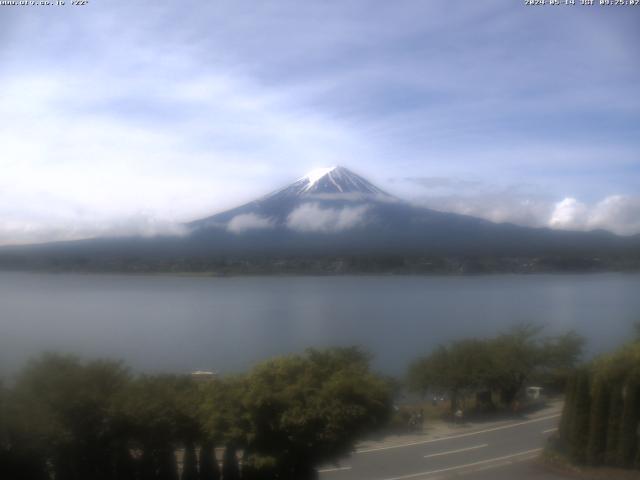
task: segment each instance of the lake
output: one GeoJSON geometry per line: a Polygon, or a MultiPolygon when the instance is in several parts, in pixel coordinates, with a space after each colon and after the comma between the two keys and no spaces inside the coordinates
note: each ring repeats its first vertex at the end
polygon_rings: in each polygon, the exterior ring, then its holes
{"type": "Polygon", "coordinates": [[[240,277],[227,278],[23,273],[0,272],[0,368],[3,375],[16,370],[30,357],[44,350],[123,359],[136,370],[186,372],[201,369],[229,372],[242,371],[263,358],[302,350],[308,346],[361,345],[374,354],[374,367],[389,374],[401,374],[411,360],[445,341],[472,336],[489,336],[518,323],[531,322],[546,324],[549,335],[573,329],[587,337],[590,354],[614,348],[629,337],[632,323],[640,318],[640,274],[441,276],[240,277]]]}

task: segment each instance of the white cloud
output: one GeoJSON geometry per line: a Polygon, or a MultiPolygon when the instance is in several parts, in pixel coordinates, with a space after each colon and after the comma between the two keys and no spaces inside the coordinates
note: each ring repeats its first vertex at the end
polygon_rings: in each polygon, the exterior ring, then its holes
{"type": "Polygon", "coordinates": [[[241,214],[234,217],[228,222],[227,229],[233,233],[239,234],[251,230],[273,228],[274,224],[270,218],[261,216],[251,213],[247,214],[241,214]]]}
{"type": "Polygon", "coordinates": [[[165,220],[143,213],[125,217],[120,216],[111,218],[85,219],[80,223],[72,216],[59,215],[54,222],[44,221],[36,216],[29,218],[22,216],[18,218],[7,216],[0,219],[0,245],[13,245],[59,241],[64,241],[103,237],[113,237],[136,236],[146,237],[161,236],[179,236],[186,235],[188,231],[184,224],[165,220]]]}
{"type": "Polygon", "coordinates": [[[609,229],[620,234],[635,234],[640,233],[640,197],[614,195],[606,198],[597,204],[589,219],[591,226],[595,228],[602,228],[609,229]]]}
{"type": "Polygon", "coordinates": [[[554,228],[569,230],[583,229],[587,226],[590,212],[588,207],[584,203],[580,202],[574,198],[569,197],[564,199],[556,204],[547,225],[554,228]]]}
{"type": "Polygon", "coordinates": [[[586,204],[573,198],[566,198],[556,204],[548,224],[552,228],[576,230],[583,230],[604,229],[622,235],[640,234],[640,196],[611,195],[591,205],[586,204]]]}
{"type": "Polygon", "coordinates": [[[304,232],[335,232],[342,231],[360,226],[364,224],[366,220],[365,216],[368,209],[367,205],[362,205],[354,207],[345,207],[340,209],[328,208],[322,208],[316,203],[305,203],[291,212],[287,219],[287,226],[294,230],[304,232]]]}
{"type": "Polygon", "coordinates": [[[581,201],[573,197],[567,197],[557,202],[545,196],[529,195],[523,192],[503,191],[491,193],[476,193],[468,195],[450,195],[422,197],[417,204],[438,210],[479,217],[498,223],[506,222],[531,227],[547,227],[555,229],[584,231],[598,229],[604,229],[620,235],[640,234],[640,197],[625,195],[611,195],[592,203],[581,201]]]}
{"type": "Polygon", "coordinates": [[[556,204],[554,213],[548,225],[555,228],[582,230],[603,229],[622,235],[640,234],[640,197],[625,195],[611,195],[592,205],[587,205],[572,198],[567,198],[556,204]]]}

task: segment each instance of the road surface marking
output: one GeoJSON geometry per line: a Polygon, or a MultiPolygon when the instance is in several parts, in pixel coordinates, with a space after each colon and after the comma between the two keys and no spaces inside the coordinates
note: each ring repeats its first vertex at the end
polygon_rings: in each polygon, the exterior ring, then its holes
{"type": "Polygon", "coordinates": [[[424,458],[430,458],[440,456],[457,453],[483,448],[488,446],[488,444],[483,444],[470,447],[455,450],[444,452],[427,455],[424,456],[424,458]]]}
{"type": "Polygon", "coordinates": [[[517,453],[499,457],[488,459],[466,464],[455,466],[434,470],[422,472],[384,479],[385,480],[402,480],[435,474],[455,470],[476,466],[493,462],[497,462],[520,456],[539,452],[543,450],[542,448],[538,448],[517,453]]]}
{"type": "Polygon", "coordinates": [[[351,470],[352,467],[350,466],[346,466],[344,467],[337,467],[333,468],[321,469],[316,472],[320,473],[327,473],[341,471],[351,470]]]}
{"type": "Polygon", "coordinates": [[[353,453],[358,454],[367,453],[392,449],[426,444],[460,438],[511,428],[537,422],[543,421],[548,419],[560,417],[561,413],[516,423],[492,428],[483,430],[434,439],[420,441],[396,445],[392,445],[381,447],[357,450],[353,453]]]}
{"type": "Polygon", "coordinates": [[[557,428],[550,428],[552,429],[547,429],[542,431],[543,435],[544,434],[557,431],[557,428]]]}

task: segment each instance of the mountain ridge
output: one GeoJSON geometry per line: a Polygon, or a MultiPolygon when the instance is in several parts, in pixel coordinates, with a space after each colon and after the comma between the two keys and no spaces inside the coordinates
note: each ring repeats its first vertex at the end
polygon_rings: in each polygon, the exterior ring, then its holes
{"type": "Polygon", "coordinates": [[[471,271],[515,271],[522,272],[575,269],[582,270],[640,269],[640,236],[622,237],[606,231],[578,232],[525,227],[507,223],[498,224],[480,218],[438,211],[413,205],[389,194],[346,168],[337,166],[309,173],[289,185],[240,206],[187,223],[184,236],[100,238],[68,242],[0,248],[0,268],[121,271],[225,271],[251,273],[328,273],[341,268],[350,273],[365,271],[385,272],[444,273],[471,271]]]}

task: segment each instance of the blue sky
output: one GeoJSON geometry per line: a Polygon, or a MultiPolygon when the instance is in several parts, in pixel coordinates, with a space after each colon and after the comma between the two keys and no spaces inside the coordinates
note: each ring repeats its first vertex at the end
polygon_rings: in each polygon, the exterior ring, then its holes
{"type": "Polygon", "coordinates": [[[0,234],[0,245],[118,233],[171,232],[175,224],[228,208],[288,183],[313,168],[337,163],[353,169],[383,188],[409,200],[435,208],[529,225],[579,229],[608,228],[623,234],[640,233],[640,55],[640,7],[528,6],[512,1],[451,2],[311,1],[126,2],[114,0],[90,2],[87,7],[0,7],[0,234]]]}

